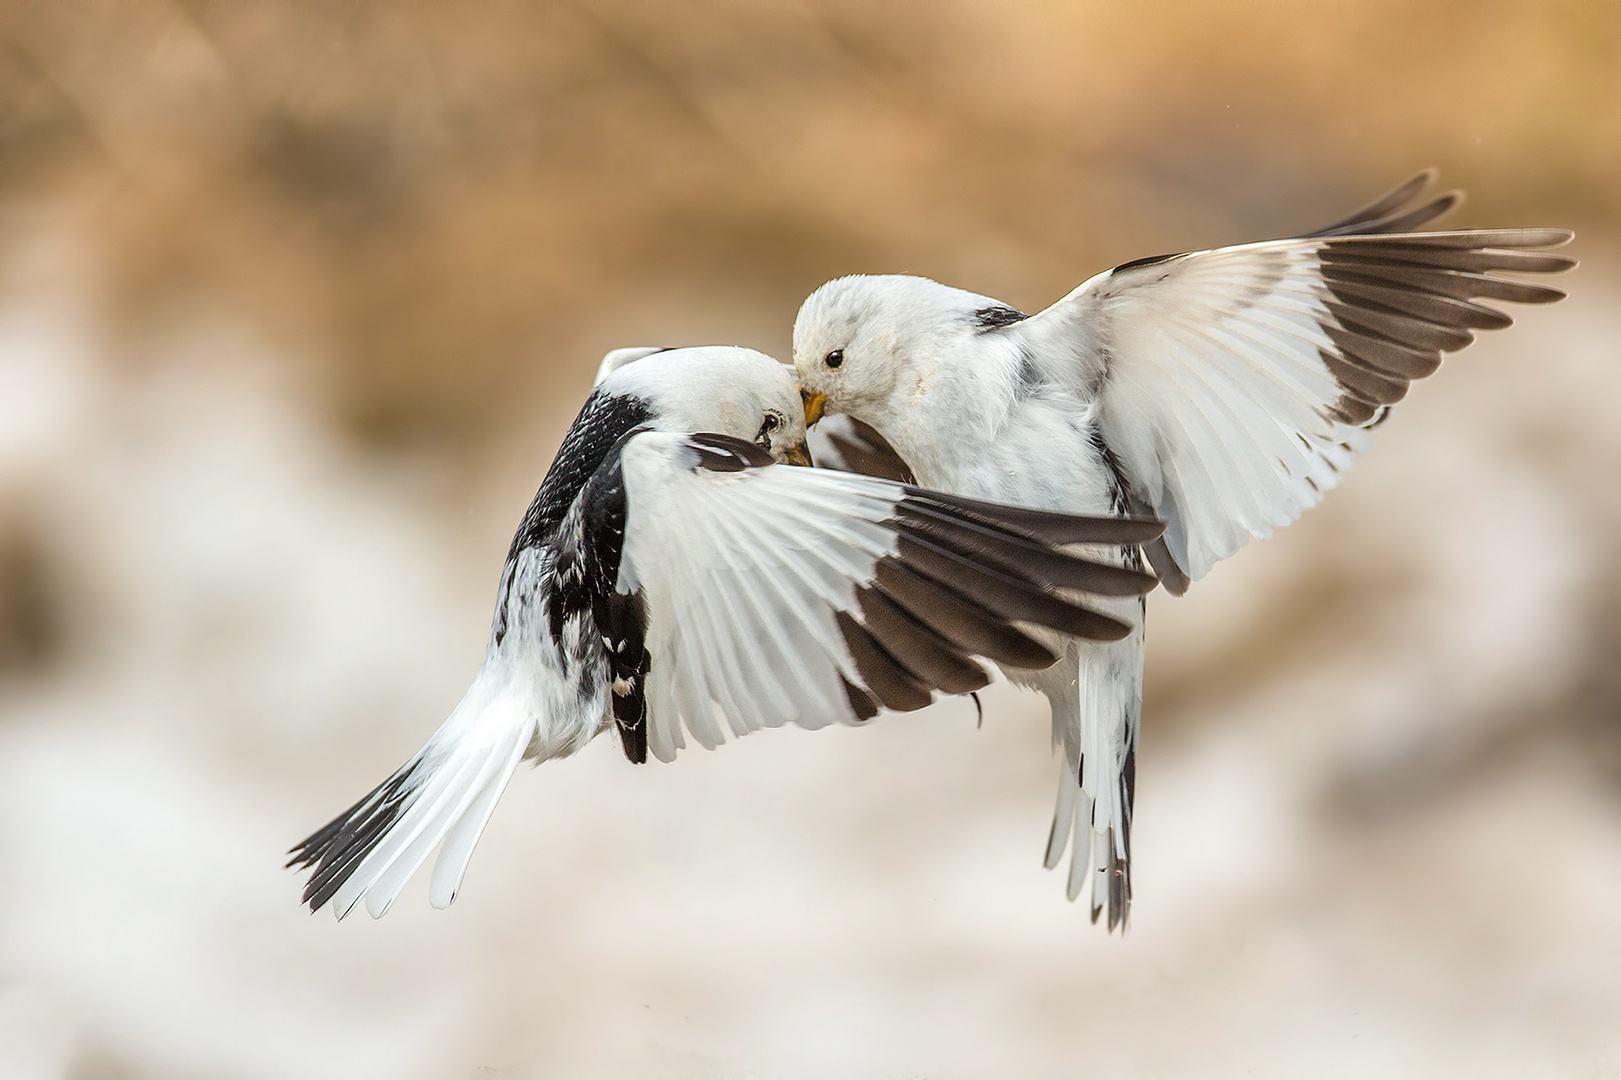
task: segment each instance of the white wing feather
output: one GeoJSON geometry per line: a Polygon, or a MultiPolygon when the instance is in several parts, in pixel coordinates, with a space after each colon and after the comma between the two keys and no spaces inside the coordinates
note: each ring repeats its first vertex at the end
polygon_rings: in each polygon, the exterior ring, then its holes
{"type": "MultiPolygon", "coordinates": [[[[1414,379],[1433,371],[1442,353],[1468,345],[1474,329],[1505,327],[1512,320],[1474,297],[1544,304],[1564,295],[1557,289],[1490,275],[1495,269],[1554,272],[1574,265],[1568,258],[1523,250],[1561,245],[1570,235],[1557,229],[1381,235],[1325,235],[1236,246],[1129,264],[1093,277],[1052,307],[1009,328],[1053,380],[1098,403],[1098,430],[1124,469],[1136,502],[1168,523],[1163,543],[1176,568],[1156,564],[1164,576],[1198,578],[1253,537],[1263,539],[1319,501],[1368,442],[1368,431],[1414,379]]],[[[1416,213],[1432,216],[1456,200],[1448,195],[1416,213]]]]}
{"type": "Polygon", "coordinates": [[[719,706],[735,736],[791,722],[810,729],[854,720],[840,680],[862,685],[835,619],[835,612],[854,607],[856,588],[869,582],[876,561],[895,551],[895,533],[878,525],[894,510],[896,487],[879,480],[821,470],[772,468],[721,473],[691,468],[694,457],[679,438],[647,433],[626,446],[622,462],[628,502],[634,509],[627,522],[618,586],[624,592],[640,590],[648,613],[647,647],[651,656],[647,695],[650,751],[667,762],[683,744],[682,727],[707,748],[723,740],[710,701],[719,706]]]}
{"type": "MultiPolygon", "coordinates": [[[[616,473],[598,471],[602,484],[623,484],[617,511],[610,495],[572,518],[577,529],[622,529],[616,590],[637,597],[645,656],[635,653],[648,750],[667,761],[684,745],[684,731],[709,748],[724,742],[722,716],[734,736],[791,722],[814,728],[927,704],[935,687],[978,688],[987,677],[971,658],[980,653],[1038,668],[1055,656],[1012,624],[1017,620],[1112,639],[1130,628],[1057,593],[1060,588],[1132,596],[1152,586],[1154,579],[1056,551],[1057,546],[1107,540],[1137,542],[1159,535],[1155,522],[1075,518],[959,500],[864,476],[782,467],[764,468],[750,444],[715,436],[645,432],[623,444],[616,473]]],[[[454,713],[410,762],[353,807],[298,845],[292,862],[315,867],[304,896],[314,910],[329,902],[340,919],[362,901],[372,916],[382,916],[437,846],[429,899],[441,908],[452,902],[479,836],[520,758],[570,754],[614,721],[635,732],[635,720],[605,708],[609,662],[577,668],[574,683],[543,618],[532,626],[520,619],[499,624],[481,672],[454,713]]],[[[620,650],[603,624],[582,630],[589,605],[564,619],[564,645],[586,635],[620,650]]],[[[516,575],[556,565],[524,550],[508,570],[516,575]]],[[[554,603],[583,578],[552,578],[554,603]]]]}
{"type": "Polygon", "coordinates": [[[1193,580],[1248,541],[1295,519],[1337,482],[1339,463],[1366,445],[1366,432],[1329,415],[1341,389],[1319,354],[1335,345],[1318,323],[1328,318],[1314,242],[1285,241],[1198,253],[1161,263],[1096,276],[1049,309],[1019,325],[1057,378],[1072,383],[1079,379],[1099,400],[1102,436],[1124,463],[1136,494],[1167,521],[1166,543],[1178,565],[1193,580]]]}

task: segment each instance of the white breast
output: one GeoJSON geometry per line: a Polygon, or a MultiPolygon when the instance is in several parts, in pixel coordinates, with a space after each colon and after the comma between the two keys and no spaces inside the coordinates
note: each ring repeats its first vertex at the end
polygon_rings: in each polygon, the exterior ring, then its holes
{"type": "Polygon", "coordinates": [[[931,434],[949,447],[944,453],[922,454],[915,468],[920,484],[961,495],[1005,503],[1084,514],[1109,514],[1112,509],[1112,475],[1091,438],[1090,411],[1064,395],[1061,399],[1039,396],[1014,402],[1005,423],[992,432],[938,431],[931,434]]]}

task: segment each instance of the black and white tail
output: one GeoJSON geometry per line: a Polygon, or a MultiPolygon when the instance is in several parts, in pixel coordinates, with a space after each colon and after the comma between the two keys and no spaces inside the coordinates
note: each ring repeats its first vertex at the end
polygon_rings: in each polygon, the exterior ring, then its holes
{"type": "Polygon", "coordinates": [[[437,908],[447,907],[455,897],[478,839],[534,732],[534,719],[502,695],[489,693],[483,681],[477,681],[444,725],[409,762],[360,801],[292,849],[289,865],[314,868],[302,898],[314,912],[330,902],[337,918],[343,918],[363,896],[373,918],[382,916],[435,847],[442,844],[431,878],[430,901],[437,908]]]}
{"type": "Polygon", "coordinates": [[[1066,892],[1075,901],[1091,879],[1090,916],[1095,923],[1106,908],[1109,930],[1127,925],[1132,897],[1130,841],[1142,683],[1142,631],[1140,626],[1131,638],[1107,645],[1080,647],[1078,677],[1065,693],[1051,694],[1055,735],[1063,756],[1055,814],[1045,858],[1048,869],[1056,867],[1073,840],[1066,892]]]}

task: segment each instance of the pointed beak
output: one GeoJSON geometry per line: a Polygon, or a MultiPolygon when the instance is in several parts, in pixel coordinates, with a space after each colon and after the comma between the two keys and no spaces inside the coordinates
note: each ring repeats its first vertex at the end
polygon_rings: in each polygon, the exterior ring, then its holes
{"type": "Polygon", "coordinates": [[[801,388],[801,394],[804,407],[805,421],[807,427],[814,425],[823,415],[828,397],[825,393],[812,393],[801,388]]]}
{"type": "Polygon", "coordinates": [[[791,465],[802,466],[812,466],[813,462],[810,456],[808,445],[804,440],[788,449],[785,454],[786,462],[791,465]]]}

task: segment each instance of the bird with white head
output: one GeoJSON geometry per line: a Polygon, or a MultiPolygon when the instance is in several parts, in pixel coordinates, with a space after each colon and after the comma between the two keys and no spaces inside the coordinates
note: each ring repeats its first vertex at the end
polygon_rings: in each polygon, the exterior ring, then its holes
{"type": "Polygon", "coordinates": [[[781,464],[805,463],[803,410],[788,368],[747,348],[618,349],[604,360],[594,389],[567,434],[508,550],[484,661],[460,705],[415,756],[381,785],[294,848],[292,863],[312,869],[303,897],[313,911],[329,904],[340,918],[361,901],[380,917],[436,846],[429,900],[442,908],[454,899],[479,836],[519,761],[568,757],[604,731],[615,730],[630,761],[671,760],[689,735],[707,748],[759,728],[862,723],[881,709],[920,709],[938,692],[971,692],[989,681],[981,657],[1018,668],[1043,668],[1057,660],[1040,628],[1082,638],[1119,637],[1130,628],[1095,610],[1111,596],[1141,594],[1155,579],[1060,550],[1075,543],[1116,545],[1150,540],[1162,530],[1156,522],[1035,512],[931,493],[894,481],[781,464]]]}
{"type": "MultiPolygon", "coordinates": [[[[808,425],[826,414],[846,414],[875,434],[855,443],[863,459],[942,491],[1025,506],[1092,514],[1150,514],[1166,521],[1166,533],[1145,546],[1117,548],[1111,561],[1135,569],[1147,560],[1176,595],[1252,538],[1265,538],[1322,499],[1413,381],[1435,372],[1444,353],[1470,344],[1474,330],[1506,327],[1512,320],[1480,299],[1546,304],[1565,295],[1549,286],[1498,276],[1498,271],[1545,273],[1570,269],[1575,261],[1546,251],[1572,239],[1560,228],[1414,232],[1458,204],[1457,192],[1417,202],[1435,176],[1428,170],[1338,223],[1295,238],[1137,260],[1098,274],[1034,317],[986,296],[907,276],[854,276],[827,282],[803,303],[794,326],[794,356],[808,425]],[[873,450],[886,439],[902,463],[873,450]]],[[[1009,672],[1012,678],[1043,691],[1051,702],[1054,742],[1063,750],[1059,794],[1045,861],[1054,867],[1074,835],[1067,894],[1074,900],[1091,879],[1093,920],[1107,907],[1109,928],[1125,923],[1131,898],[1130,839],[1142,681],[1143,603],[1133,596],[1103,609],[1132,628],[1120,641],[1068,643],[1063,661],[1043,673],[1009,672]]]]}

